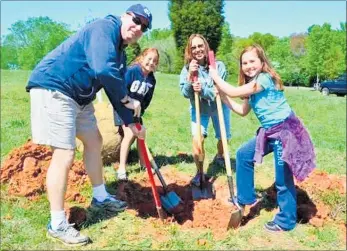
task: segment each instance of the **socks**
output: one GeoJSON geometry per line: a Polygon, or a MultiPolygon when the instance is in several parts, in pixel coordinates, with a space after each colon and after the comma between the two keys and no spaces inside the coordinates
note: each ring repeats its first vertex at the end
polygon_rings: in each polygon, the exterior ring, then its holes
{"type": "Polygon", "coordinates": [[[107,192],[104,184],[101,184],[101,185],[94,187],[93,188],[93,196],[97,201],[101,202],[105,200],[108,196],[108,193],[107,192]]]}
{"type": "Polygon", "coordinates": [[[56,231],[61,223],[65,221],[67,222],[66,215],[64,210],[60,211],[51,211],[51,224],[52,230],[56,231]]]}

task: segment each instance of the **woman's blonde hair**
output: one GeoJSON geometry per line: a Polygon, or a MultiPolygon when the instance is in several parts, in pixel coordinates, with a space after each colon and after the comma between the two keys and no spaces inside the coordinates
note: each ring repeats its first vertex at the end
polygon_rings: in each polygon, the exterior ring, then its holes
{"type": "Polygon", "coordinates": [[[208,53],[210,49],[209,45],[207,41],[203,35],[199,34],[193,34],[189,37],[185,50],[185,65],[188,65],[192,60],[193,59],[191,46],[192,42],[193,39],[197,37],[202,39],[205,47],[205,63],[209,62],[208,53]]]}
{"type": "Polygon", "coordinates": [[[240,86],[246,84],[246,75],[243,73],[242,68],[242,57],[244,53],[254,50],[257,54],[258,57],[263,64],[263,66],[261,70],[261,72],[265,72],[270,74],[271,77],[275,83],[277,90],[284,90],[283,82],[282,81],[279,75],[274,69],[268,59],[263,48],[259,45],[258,44],[254,44],[252,45],[247,47],[241,52],[239,60],[239,74],[238,81],[240,86]]]}
{"type": "Polygon", "coordinates": [[[137,64],[141,64],[146,55],[150,53],[151,52],[153,52],[157,54],[157,66],[159,63],[159,53],[158,49],[154,48],[147,48],[143,50],[140,55],[135,58],[136,59],[132,61],[131,65],[137,64]]]}

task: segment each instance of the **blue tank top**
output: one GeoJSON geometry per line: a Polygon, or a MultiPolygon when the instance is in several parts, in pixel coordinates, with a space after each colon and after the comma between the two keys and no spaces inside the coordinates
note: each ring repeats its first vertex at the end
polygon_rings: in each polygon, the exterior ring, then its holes
{"type": "Polygon", "coordinates": [[[263,90],[255,94],[252,94],[250,97],[249,103],[259,121],[264,128],[268,128],[272,126],[280,123],[286,119],[290,114],[292,110],[287,102],[283,92],[276,89],[275,84],[269,73],[260,73],[255,81],[262,86],[263,90]]]}

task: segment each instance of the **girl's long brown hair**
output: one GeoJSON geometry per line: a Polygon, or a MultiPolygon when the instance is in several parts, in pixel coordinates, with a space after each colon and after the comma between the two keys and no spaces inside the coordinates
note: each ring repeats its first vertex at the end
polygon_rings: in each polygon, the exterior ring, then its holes
{"type": "Polygon", "coordinates": [[[271,78],[274,80],[277,90],[279,90],[283,91],[284,89],[283,83],[279,75],[274,69],[268,59],[265,53],[263,48],[259,45],[258,44],[254,44],[252,45],[247,47],[241,52],[239,60],[239,68],[240,66],[238,81],[240,86],[246,84],[246,77],[242,70],[242,58],[243,54],[250,51],[255,50],[260,60],[263,64],[263,66],[261,72],[265,72],[270,74],[271,78]]]}
{"type": "Polygon", "coordinates": [[[135,58],[136,59],[132,61],[131,65],[137,64],[141,64],[145,56],[151,52],[153,52],[157,54],[157,59],[158,57],[157,63],[158,61],[157,66],[159,63],[159,53],[158,49],[154,48],[147,48],[143,50],[140,55],[135,58]]]}
{"type": "Polygon", "coordinates": [[[209,45],[207,41],[203,35],[199,34],[193,34],[189,37],[185,50],[185,65],[188,65],[192,60],[193,59],[191,47],[192,41],[195,37],[198,37],[202,39],[204,43],[205,47],[205,63],[209,62],[208,53],[210,49],[209,45]]]}

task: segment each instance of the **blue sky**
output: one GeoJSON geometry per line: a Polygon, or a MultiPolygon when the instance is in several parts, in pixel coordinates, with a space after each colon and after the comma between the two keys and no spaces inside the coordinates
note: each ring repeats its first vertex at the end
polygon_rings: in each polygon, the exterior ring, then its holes
{"type": "MultiPolygon", "coordinates": [[[[307,28],[313,24],[322,24],[326,22],[330,23],[334,29],[338,28],[340,22],[346,21],[346,1],[225,1],[224,15],[231,28],[231,33],[237,36],[246,37],[254,32],[269,33],[278,37],[288,36],[293,33],[307,32],[307,28]]],[[[151,11],[153,15],[153,28],[161,28],[170,27],[170,22],[168,18],[168,1],[7,1],[1,0],[1,35],[8,34],[8,30],[15,21],[22,20],[26,20],[30,17],[47,16],[56,21],[63,22],[69,24],[70,28],[75,30],[84,25],[84,23],[92,18],[102,17],[108,14],[120,15],[132,4],[137,3],[141,3],[147,6],[151,11]]]]}

